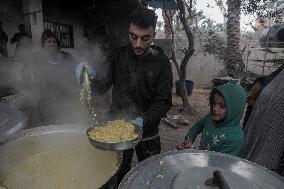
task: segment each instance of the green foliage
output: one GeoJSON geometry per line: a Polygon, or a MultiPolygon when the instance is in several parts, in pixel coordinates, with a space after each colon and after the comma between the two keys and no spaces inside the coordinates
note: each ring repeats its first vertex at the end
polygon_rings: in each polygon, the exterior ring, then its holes
{"type": "Polygon", "coordinates": [[[263,9],[263,6],[266,6],[268,1],[269,0],[242,0],[242,11],[247,14],[252,14],[257,12],[261,9],[263,9]]]}
{"type": "MultiPolygon", "coordinates": [[[[193,33],[194,37],[199,44],[199,50],[203,51],[204,53],[213,54],[218,61],[223,62],[226,46],[226,41],[223,36],[226,30],[226,25],[221,23],[217,23],[212,19],[206,16],[205,16],[203,11],[199,11],[195,8],[193,6],[191,16],[187,14],[187,19],[189,23],[193,33]]],[[[174,28],[175,36],[180,40],[184,40],[186,39],[186,35],[180,22],[179,18],[176,16],[174,20],[174,28]]]]}

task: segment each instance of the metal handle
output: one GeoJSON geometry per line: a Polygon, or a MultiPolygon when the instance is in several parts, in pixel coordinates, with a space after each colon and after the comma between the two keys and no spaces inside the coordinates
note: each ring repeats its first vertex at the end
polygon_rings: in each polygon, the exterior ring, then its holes
{"type": "Polygon", "coordinates": [[[230,189],[230,188],[227,182],[220,171],[218,170],[217,170],[213,172],[213,183],[216,183],[220,188],[221,189],[230,189]]]}
{"type": "Polygon", "coordinates": [[[230,189],[230,188],[227,182],[220,171],[218,170],[217,170],[213,172],[213,178],[210,178],[205,181],[205,185],[213,186],[217,186],[221,189],[230,189]]]}

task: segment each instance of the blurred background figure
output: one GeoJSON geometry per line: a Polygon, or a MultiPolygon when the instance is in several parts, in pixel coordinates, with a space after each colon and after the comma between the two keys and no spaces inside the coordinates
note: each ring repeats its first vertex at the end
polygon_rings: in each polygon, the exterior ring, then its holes
{"type": "Polygon", "coordinates": [[[1,57],[8,57],[8,53],[7,48],[8,37],[6,33],[3,30],[2,25],[2,21],[0,21],[0,53],[1,57]]]}
{"type": "Polygon", "coordinates": [[[32,43],[31,38],[27,33],[25,29],[25,25],[21,24],[20,24],[18,28],[19,28],[19,32],[15,33],[13,37],[11,38],[10,43],[12,44],[16,43],[15,57],[16,56],[22,55],[24,56],[26,54],[25,51],[29,50],[31,46],[32,43]]]}
{"type": "MultiPolygon", "coordinates": [[[[28,116],[31,117],[37,117],[38,119],[36,122],[40,125],[60,124],[68,122],[74,122],[76,117],[79,113],[74,108],[80,107],[79,102],[79,87],[76,80],[75,73],[76,62],[72,55],[64,51],[60,50],[60,42],[55,34],[49,30],[45,30],[42,35],[41,42],[41,49],[33,54],[31,58],[24,66],[22,74],[26,88],[30,91],[32,91],[33,97],[29,97],[30,99],[34,99],[38,102],[32,104],[36,106],[32,113],[37,116],[28,116]]],[[[35,126],[38,124],[32,124],[35,126]]]]}

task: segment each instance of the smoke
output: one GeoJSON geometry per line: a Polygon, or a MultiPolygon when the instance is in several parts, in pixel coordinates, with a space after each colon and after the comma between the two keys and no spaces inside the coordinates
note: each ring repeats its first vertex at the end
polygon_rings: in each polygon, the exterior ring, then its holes
{"type": "MultiPolygon", "coordinates": [[[[2,64],[0,69],[1,73],[0,82],[1,86],[6,85],[13,89],[15,93],[13,102],[9,104],[23,112],[28,116],[28,127],[32,127],[55,124],[64,124],[68,123],[75,124],[86,124],[90,125],[90,116],[85,106],[79,101],[80,97],[80,87],[75,76],[75,70],[78,63],[85,61],[94,66],[98,74],[99,73],[104,71],[103,64],[105,55],[96,45],[88,44],[77,49],[76,50],[74,56],[66,53],[60,53],[52,54],[42,49],[27,49],[23,50],[15,56],[5,60],[5,64],[2,64]]],[[[94,105],[97,113],[103,115],[109,107],[110,101],[110,92],[105,95],[96,97],[94,105]]]]}
{"type": "MultiPolygon", "coordinates": [[[[105,60],[106,56],[106,55],[101,49],[98,45],[89,43],[85,45],[87,46],[82,47],[77,50],[77,52],[76,56],[79,61],[77,62],[86,62],[94,68],[96,72],[96,76],[98,77],[105,76],[106,72],[105,60]]],[[[92,100],[95,111],[95,114],[97,114],[97,118],[100,122],[104,119],[108,119],[105,117],[109,109],[111,102],[111,90],[110,90],[105,93],[106,94],[100,95],[92,93],[92,100]]]]}
{"type": "MultiPolygon", "coordinates": [[[[49,125],[68,124],[78,124],[91,125],[92,116],[84,105],[80,101],[80,88],[79,83],[75,77],[76,66],[81,62],[87,62],[95,68],[98,77],[106,77],[106,69],[105,62],[106,54],[102,51],[98,45],[87,43],[76,49],[72,57],[66,53],[57,53],[53,54],[40,48],[28,49],[24,50],[16,56],[9,59],[10,62],[6,69],[1,68],[1,72],[6,73],[9,81],[9,85],[16,91],[14,96],[15,98],[11,105],[25,113],[28,118],[27,127],[33,127],[49,125]]],[[[104,122],[116,119],[124,119],[128,120],[132,118],[133,112],[137,112],[136,108],[130,104],[128,109],[124,111],[114,112],[109,112],[112,96],[111,98],[111,89],[102,95],[94,94],[93,99],[95,112],[98,120],[104,122]]]]}

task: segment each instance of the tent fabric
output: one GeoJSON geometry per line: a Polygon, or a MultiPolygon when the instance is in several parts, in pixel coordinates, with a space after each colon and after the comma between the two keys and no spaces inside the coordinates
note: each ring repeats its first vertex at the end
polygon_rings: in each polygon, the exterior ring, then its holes
{"type": "Polygon", "coordinates": [[[150,0],[148,3],[149,6],[154,8],[169,9],[177,9],[177,5],[175,1],[176,0],[150,0]]]}

